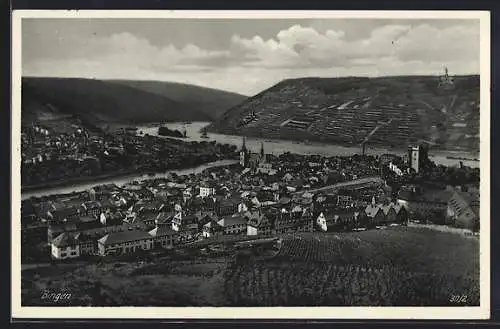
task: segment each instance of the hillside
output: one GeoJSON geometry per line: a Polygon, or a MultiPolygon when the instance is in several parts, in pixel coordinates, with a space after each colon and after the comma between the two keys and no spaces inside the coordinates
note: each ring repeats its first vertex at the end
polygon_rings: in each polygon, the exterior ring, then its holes
{"type": "Polygon", "coordinates": [[[46,78],[22,77],[22,92],[23,112],[23,116],[56,111],[63,114],[75,116],[96,126],[109,123],[132,124],[165,121],[210,121],[211,117],[189,104],[119,83],[90,79],[68,78],[46,78]]]}
{"type": "Polygon", "coordinates": [[[230,108],[239,104],[244,101],[247,97],[240,94],[215,89],[180,83],[156,81],[113,80],[112,82],[136,88],[148,92],[162,96],[184,104],[205,114],[213,120],[217,119],[226,111],[230,108]]]}
{"type": "Polygon", "coordinates": [[[447,149],[479,150],[479,76],[454,76],[454,84],[452,88],[439,87],[439,77],[431,76],[400,76],[396,77],[362,78],[355,77],[339,78],[305,78],[285,80],[231,108],[209,127],[209,131],[221,133],[258,137],[316,141],[347,145],[358,145],[365,141],[372,145],[392,147],[404,147],[410,143],[427,141],[436,148],[447,149]]]}
{"type": "Polygon", "coordinates": [[[217,256],[214,250],[204,257],[193,250],[181,252],[177,249],[163,255],[146,257],[138,255],[120,260],[106,257],[99,264],[75,262],[60,266],[48,266],[22,270],[21,296],[22,306],[54,306],[53,301],[40,299],[40,295],[48,288],[71,292],[74,297],[64,302],[69,306],[211,306],[215,307],[256,306],[469,306],[478,306],[479,298],[479,245],[477,240],[452,234],[421,229],[400,227],[360,232],[338,233],[303,233],[284,237],[283,246],[276,257],[250,258],[242,257],[240,261],[232,261],[230,257],[236,253],[228,247],[226,256],[217,256]],[[457,305],[450,302],[450,294],[468,295],[466,302],[457,305]]]}

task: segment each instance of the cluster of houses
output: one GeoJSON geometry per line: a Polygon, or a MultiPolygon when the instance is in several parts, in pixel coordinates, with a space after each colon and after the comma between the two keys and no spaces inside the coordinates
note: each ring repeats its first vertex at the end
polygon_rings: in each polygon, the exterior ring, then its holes
{"type": "Polygon", "coordinates": [[[401,189],[395,202],[390,200],[391,190],[380,180],[364,180],[360,183],[344,185],[336,189],[307,190],[314,182],[306,177],[321,177],[326,172],[325,184],[329,176],[327,169],[332,168],[355,166],[355,160],[341,160],[309,157],[296,162],[291,154],[278,157],[265,155],[262,144],[261,153],[251,153],[244,146],[240,154],[240,166],[213,168],[198,174],[178,176],[172,173],[169,177],[129,183],[119,187],[113,184],[96,186],[83,193],[26,202],[22,203],[22,235],[24,244],[49,243],[52,257],[58,259],[74,258],[86,255],[107,255],[131,253],[140,250],[149,250],[157,248],[170,249],[208,239],[216,241],[224,236],[251,237],[260,236],[267,237],[298,232],[360,230],[395,224],[404,225],[416,215],[433,216],[440,211],[445,213],[450,222],[467,227],[478,221],[479,198],[472,193],[450,188],[442,191],[421,191],[416,188],[401,189]],[[277,171],[261,172],[262,167],[277,171]]]}
{"type": "Polygon", "coordinates": [[[80,148],[88,146],[90,137],[88,131],[77,125],[72,125],[66,129],[68,131],[63,133],[58,133],[42,125],[34,123],[32,126],[24,127],[21,132],[21,142],[22,150],[21,155],[22,163],[26,165],[33,165],[42,163],[48,160],[54,159],[77,153],[80,148]]]}
{"type": "Polygon", "coordinates": [[[424,189],[418,186],[404,186],[399,192],[397,198],[397,203],[407,209],[410,216],[415,219],[420,219],[433,222],[437,224],[443,224],[470,230],[479,230],[480,209],[479,204],[480,197],[478,189],[471,187],[467,188],[461,187],[453,187],[449,186],[444,189],[424,189]]]}
{"type": "MultiPolygon", "coordinates": [[[[133,201],[122,195],[119,200],[102,199],[108,189],[104,188],[91,189],[88,195],[90,200],[83,202],[80,206],[56,210],[53,204],[48,210],[46,218],[49,222],[47,237],[51,248],[51,256],[56,259],[75,258],[84,255],[107,255],[128,253],[157,248],[171,249],[176,247],[205,239],[217,239],[223,236],[261,236],[266,237],[297,232],[332,231],[350,228],[371,227],[393,223],[405,223],[407,216],[405,208],[394,205],[376,205],[374,196],[371,204],[362,209],[353,207],[353,203],[347,203],[343,195],[338,195],[333,205],[320,205],[325,201],[320,198],[313,199],[312,193],[305,193],[298,197],[276,197],[276,201],[263,204],[251,193],[246,193],[240,198],[224,199],[220,202],[206,203],[196,211],[187,209],[193,206],[189,199],[178,199],[179,203],[169,204],[164,201],[152,199],[145,201],[141,199],[128,208],[126,204],[133,201]]],[[[207,193],[204,186],[200,185],[198,196],[207,193]]],[[[204,199],[215,199],[211,191],[204,199]]]]}
{"type": "MultiPolygon", "coordinates": [[[[84,255],[104,255],[133,252],[142,249],[148,250],[158,247],[167,249],[204,239],[215,239],[227,235],[250,236],[270,236],[298,232],[310,232],[323,228],[318,218],[334,216],[334,212],[361,206],[358,199],[367,196],[358,193],[359,198],[342,192],[330,195],[306,193],[292,193],[286,188],[289,183],[254,186],[244,184],[242,179],[235,183],[235,171],[227,168],[220,168],[197,175],[172,177],[163,180],[152,180],[139,183],[132,183],[119,187],[113,184],[97,186],[86,192],[67,197],[40,202],[31,207],[23,207],[23,242],[46,241],[50,244],[52,257],[59,259],[78,257],[84,255]]],[[[237,169],[241,176],[245,168],[237,169]]]]}
{"type": "MultiPolygon", "coordinates": [[[[99,218],[100,228],[85,228],[85,224],[81,222],[79,231],[76,224],[74,230],[55,228],[49,228],[49,240],[51,240],[52,255],[56,258],[75,257],[86,254],[104,255],[133,252],[139,249],[148,250],[157,247],[168,249],[188,243],[204,239],[216,239],[222,236],[232,235],[245,236],[261,236],[265,237],[298,232],[353,230],[360,230],[396,224],[405,225],[414,214],[430,217],[441,211],[449,224],[471,229],[479,222],[479,197],[476,191],[465,191],[455,188],[448,188],[439,192],[431,191],[403,190],[395,203],[387,201],[377,202],[375,195],[369,205],[359,204],[359,198],[344,190],[336,194],[331,205],[332,195],[304,193],[298,198],[281,197],[275,202],[264,205],[259,203],[255,196],[231,200],[233,207],[225,208],[202,209],[195,212],[184,211],[181,204],[175,204],[173,211],[165,211],[165,206],[153,202],[148,205],[140,202],[126,212],[124,221],[101,213],[98,217],[92,202],[87,202],[89,214],[99,218]]],[[[89,217],[79,217],[80,222],[84,218],[89,222],[89,217]]]]}
{"type": "Polygon", "coordinates": [[[323,231],[336,231],[340,229],[345,229],[349,227],[354,229],[363,230],[369,228],[384,226],[396,224],[402,225],[406,225],[408,221],[408,212],[404,206],[392,203],[376,204],[374,200],[371,205],[367,206],[363,209],[359,210],[351,210],[347,209],[343,211],[325,215],[322,211],[317,218],[317,226],[323,231]]]}

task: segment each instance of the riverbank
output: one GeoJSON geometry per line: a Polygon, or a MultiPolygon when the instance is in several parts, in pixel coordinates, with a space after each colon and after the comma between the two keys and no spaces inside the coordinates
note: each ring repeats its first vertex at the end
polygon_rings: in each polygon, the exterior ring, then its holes
{"type": "MultiPolygon", "coordinates": [[[[328,138],[327,136],[321,136],[309,134],[302,135],[298,134],[282,133],[274,134],[275,135],[279,135],[279,138],[273,137],[269,138],[272,140],[280,140],[298,144],[313,145],[325,145],[338,146],[344,148],[357,148],[361,152],[363,142],[359,142],[355,143],[328,138]]],[[[447,144],[431,144],[429,150],[430,151],[450,153],[464,153],[479,154],[479,143],[477,143],[477,147],[474,149],[469,149],[462,146],[459,146],[447,144]]],[[[245,135],[240,135],[235,131],[231,130],[227,131],[219,129],[213,129],[212,124],[208,124],[203,128],[206,128],[208,133],[214,135],[220,135],[235,136],[257,139],[267,138],[258,131],[247,131],[245,135]]],[[[389,143],[376,140],[371,140],[369,139],[365,142],[367,147],[388,150],[398,154],[401,149],[401,145],[393,145],[389,143]]],[[[407,152],[407,148],[403,148],[403,152],[407,152]]],[[[426,143],[423,139],[421,142],[426,143]]],[[[415,143],[407,143],[411,145],[415,143]]]]}
{"type": "Polygon", "coordinates": [[[25,200],[34,197],[42,197],[46,196],[67,194],[84,191],[98,185],[110,184],[123,185],[133,181],[140,181],[159,178],[166,178],[172,173],[182,175],[201,172],[206,169],[218,167],[222,167],[237,164],[238,160],[225,159],[212,162],[205,163],[194,167],[173,169],[162,172],[157,172],[153,175],[148,174],[151,171],[142,170],[138,172],[134,171],[130,173],[110,174],[105,177],[81,177],[79,182],[66,180],[63,182],[58,182],[58,185],[48,184],[43,188],[28,191],[22,188],[21,196],[21,200],[25,200]]]}
{"type": "MultiPolygon", "coordinates": [[[[262,136],[264,137],[250,137],[246,138],[246,146],[251,150],[256,151],[260,149],[262,143],[264,144],[265,152],[269,154],[279,155],[285,152],[307,155],[336,156],[350,156],[356,154],[361,154],[363,148],[359,145],[341,145],[324,142],[278,139],[262,136]]],[[[193,122],[188,124],[184,123],[170,123],[164,124],[170,129],[178,130],[186,128],[188,141],[208,142],[213,141],[222,144],[236,145],[239,149],[243,140],[243,136],[212,133],[208,133],[205,139],[202,136],[202,132],[209,122],[193,122]]],[[[447,157],[458,158],[479,158],[479,152],[472,150],[453,150],[434,148],[430,148],[429,153],[429,158],[437,164],[441,164],[447,166],[459,166],[461,162],[468,167],[479,168],[480,161],[472,161],[452,159],[447,157]]],[[[395,154],[402,156],[407,155],[408,149],[408,145],[399,145],[395,148],[379,146],[368,143],[365,150],[367,155],[380,155],[388,153],[395,154]]],[[[157,135],[157,127],[153,124],[139,126],[139,128],[150,135],[157,135]]]]}
{"type": "Polygon", "coordinates": [[[85,183],[98,181],[106,179],[113,178],[121,177],[126,175],[139,174],[143,174],[147,171],[138,171],[134,169],[124,170],[117,171],[110,173],[92,176],[88,176],[70,177],[66,179],[62,180],[53,181],[41,184],[31,185],[21,187],[21,193],[34,192],[50,188],[59,187],[69,186],[70,184],[81,183],[85,183]]]}

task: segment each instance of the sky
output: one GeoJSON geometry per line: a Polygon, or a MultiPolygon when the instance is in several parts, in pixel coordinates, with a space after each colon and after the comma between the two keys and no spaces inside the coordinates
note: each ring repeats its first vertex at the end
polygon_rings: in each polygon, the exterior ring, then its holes
{"type": "Polygon", "coordinates": [[[163,19],[97,18],[22,18],[22,76],[74,77],[105,79],[157,80],[187,83],[250,95],[254,95],[284,79],[312,76],[319,77],[441,74],[446,66],[452,75],[479,73],[480,32],[478,19],[337,19],[207,19],[167,18],[163,19]]]}

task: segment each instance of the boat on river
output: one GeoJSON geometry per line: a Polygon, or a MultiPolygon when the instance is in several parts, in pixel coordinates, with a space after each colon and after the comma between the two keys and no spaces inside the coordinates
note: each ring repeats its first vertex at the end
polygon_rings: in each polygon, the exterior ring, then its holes
{"type": "Polygon", "coordinates": [[[457,160],[470,161],[474,161],[478,162],[480,160],[476,158],[475,158],[455,157],[457,156],[446,156],[447,159],[457,160]]]}

